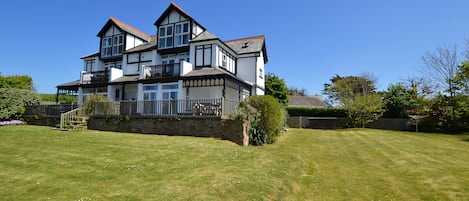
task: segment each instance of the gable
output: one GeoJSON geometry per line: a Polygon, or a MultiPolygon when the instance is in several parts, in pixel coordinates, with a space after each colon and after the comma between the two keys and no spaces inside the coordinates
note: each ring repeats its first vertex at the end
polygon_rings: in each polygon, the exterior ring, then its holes
{"type": "Polygon", "coordinates": [[[166,16],[165,16],[157,26],[169,24],[174,23],[185,21],[187,21],[190,19],[180,14],[180,13],[176,11],[172,11],[166,16]]]}
{"type": "Polygon", "coordinates": [[[104,35],[102,36],[107,37],[120,34],[121,32],[121,30],[115,26],[113,25],[111,26],[110,26],[104,34],[104,35]]]}

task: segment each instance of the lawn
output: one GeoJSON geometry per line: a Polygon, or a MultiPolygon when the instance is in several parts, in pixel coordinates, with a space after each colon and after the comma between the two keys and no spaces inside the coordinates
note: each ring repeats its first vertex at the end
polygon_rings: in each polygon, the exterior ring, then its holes
{"type": "Polygon", "coordinates": [[[276,144],[258,147],[242,147],[229,141],[207,138],[147,135],[91,131],[66,132],[53,130],[49,127],[29,126],[2,126],[0,130],[0,199],[5,200],[467,200],[469,196],[469,135],[459,135],[421,134],[367,129],[327,130],[290,129],[276,144]]]}

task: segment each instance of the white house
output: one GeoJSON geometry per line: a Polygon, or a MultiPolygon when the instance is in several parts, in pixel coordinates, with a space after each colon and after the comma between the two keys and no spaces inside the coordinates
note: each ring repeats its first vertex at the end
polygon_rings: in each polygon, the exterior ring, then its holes
{"type": "MultiPolygon", "coordinates": [[[[58,86],[58,90],[78,89],[78,103],[82,104],[86,97],[92,94],[102,94],[114,101],[152,101],[217,99],[239,101],[247,96],[264,94],[264,66],[268,61],[264,35],[233,40],[224,41],[213,34],[173,2],[154,23],[156,27],[156,35],[149,35],[113,17],[108,20],[97,35],[101,39],[97,52],[81,57],[84,63],[83,69],[80,73],[80,80],[64,84],[58,86]]],[[[181,110],[183,106],[177,106],[171,110],[181,110]]],[[[138,106],[137,110],[144,110],[142,106],[138,106]]],[[[168,112],[168,105],[164,111],[168,112]]]]}

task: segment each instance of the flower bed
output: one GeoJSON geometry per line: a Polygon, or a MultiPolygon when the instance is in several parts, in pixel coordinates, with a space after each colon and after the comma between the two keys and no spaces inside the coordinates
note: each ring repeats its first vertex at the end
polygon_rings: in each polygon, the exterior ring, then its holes
{"type": "Polygon", "coordinates": [[[15,125],[21,125],[25,124],[25,122],[18,120],[13,120],[9,121],[0,121],[0,126],[15,125]]]}

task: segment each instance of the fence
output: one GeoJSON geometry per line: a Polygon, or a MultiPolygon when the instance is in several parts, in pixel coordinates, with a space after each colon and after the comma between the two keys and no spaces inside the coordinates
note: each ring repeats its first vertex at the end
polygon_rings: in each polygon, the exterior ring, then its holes
{"type": "Polygon", "coordinates": [[[61,104],[59,105],[36,105],[26,106],[25,109],[26,109],[24,115],[30,115],[49,116],[59,116],[63,113],[78,108],[78,106],[74,104],[61,104]]]}
{"type": "Polygon", "coordinates": [[[225,116],[235,112],[239,106],[239,101],[220,98],[218,99],[182,99],[160,100],[136,101],[105,102],[97,102],[95,105],[94,115],[127,115],[131,116],[136,115],[159,116],[225,116]]]}

